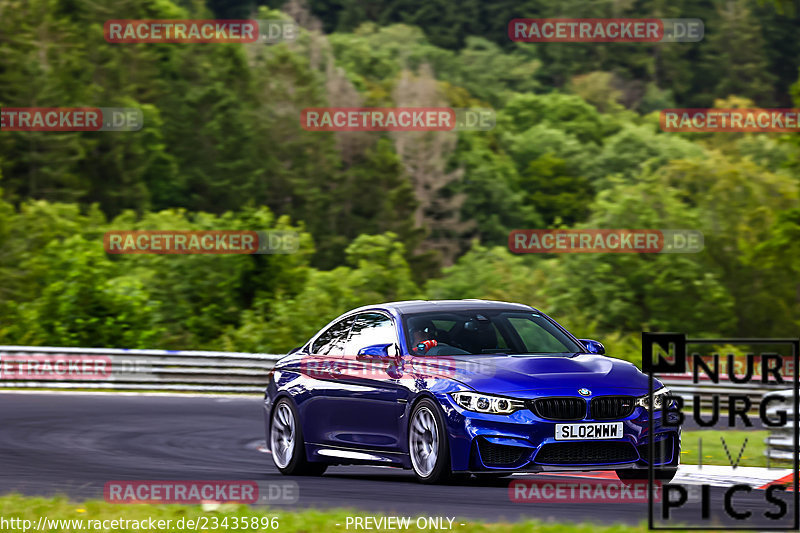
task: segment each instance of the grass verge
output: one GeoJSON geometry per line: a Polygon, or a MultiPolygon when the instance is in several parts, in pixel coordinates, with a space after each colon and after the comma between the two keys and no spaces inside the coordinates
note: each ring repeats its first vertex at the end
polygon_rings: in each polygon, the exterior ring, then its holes
{"type": "MultiPolygon", "coordinates": [[[[731,462],[735,463],[741,452],[741,457],[738,466],[767,467],[765,452],[766,446],[764,441],[769,434],[768,430],[737,431],[715,430],[708,430],[682,431],[682,439],[681,462],[685,464],[698,464],[731,466],[731,462]],[[700,448],[699,439],[702,439],[702,452],[700,448]]],[[[773,462],[772,466],[778,466],[773,462]]]]}
{"type": "MultiPolygon", "coordinates": [[[[348,517],[371,515],[362,511],[344,510],[320,511],[313,510],[289,511],[225,504],[214,510],[205,510],[199,505],[132,505],[110,504],[101,501],[73,502],[64,497],[47,498],[7,495],[0,497],[0,521],[0,529],[7,531],[23,531],[22,524],[15,528],[8,521],[12,519],[28,520],[28,531],[69,533],[81,531],[133,532],[152,531],[180,531],[219,532],[235,530],[242,532],[324,532],[347,531],[346,522],[348,517]],[[169,520],[172,527],[152,528],[145,522],[152,519],[156,522],[169,520]],[[138,521],[139,528],[130,523],[112,529],[110,520],[138,521]],[[41,529],[36,529],[41,516],[47,519],[41,529]],[[101,528],[90,527],[93,521],[99,521],[101,528]],[[177,525],[181,519],[184,526],[181,530],[177,525]],[[108,521],[105,530],[102,526],[103,521],[108,521]],[[227,527],[221,526],[225,518],[227,527]],[[187,527],[191,519],[193,526],[187,527]],[[217,527],[213,527],[216,519],[217,527]]],[[[497,533],[643,533],[647,531],[645,523],[638,526],[557,523],[534,521],[511,523],[484,523],[455,519],[451,531],[458,533],[486,532],[497,533]]],[[[436,529],[417,529],[414,517],[407,531],[436,531],[436,529]]],[[[369,531],[392,531],[378,527],[369,531]]]]}

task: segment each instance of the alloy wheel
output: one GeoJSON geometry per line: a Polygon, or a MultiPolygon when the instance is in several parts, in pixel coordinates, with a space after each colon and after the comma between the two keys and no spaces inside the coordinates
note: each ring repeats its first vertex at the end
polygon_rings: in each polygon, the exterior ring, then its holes
{"type": "Polygon", "coordinates": [[[273,459],[276,464],[279,468],[286,468],[292,459],[294,451],[296,438],[295,422],[293,413],[286,403],[281,403],[276,407],[273,417],[271,432],[271,448],[273,459]]]}
{"type": "Polygon", "coordinates": [[[410,446],[410,455],[412,464],[417,474],[423,477],[430,476],[434,469],[439,455],[439,434],[436,420],[433,414],[428,407],[422,407],[416,411],[411,424],[409,440],[410,446]]]}

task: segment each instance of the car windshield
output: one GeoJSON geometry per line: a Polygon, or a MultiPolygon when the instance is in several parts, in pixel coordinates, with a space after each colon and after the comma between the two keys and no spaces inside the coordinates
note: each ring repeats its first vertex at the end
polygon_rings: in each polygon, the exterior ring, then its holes
{"type": "Polygon", "coordinates": [[[411,352],[416,355],[434,356],[438,355],[519,354],[543,354],[584,352],[584,348],[580,346],[551,321],[539,313],[534,312],[499,310],[415,313],[404,316],[406,339],[411,352]]]}

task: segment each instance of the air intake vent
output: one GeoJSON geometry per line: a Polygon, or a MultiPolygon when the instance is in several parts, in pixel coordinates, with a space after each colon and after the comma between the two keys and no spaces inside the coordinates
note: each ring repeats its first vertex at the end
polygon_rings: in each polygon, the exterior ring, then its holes
{"type": "Polygon", "coordinates": [[[555,465],[559,464],[568,465],[579,465],[611,464],[638,461],[638,455],[632,444],[628,442],[565,442],[546,444],[541,447],[534,460],[537,463],[555,465]]]}
{"type": "Polygon", "coordinates": [[[586,414],[586,402],[583,398],[567,397],[562,398],[541,398],[532,401],[530,405],[531,410],[538,416],[545,419],[562,421],[573,420],[581,420],[585,418],[586,414]]]}
{"type": "Polygon", "coordinates": [[[635,408],[634,396],[605,396],[592,399],[591,404],[591,417],[596,420],[611,420],[625,418],[631,415],[635,408]]]}
{"type": "Polygon", "coordinates": [[[526,448],[505,445],[493,444],[481,438],[478,442],[479,449],[482,462],[488,466],[511,466],[520,461],[526,453],[529,454],[531,450],[526,448]]]}
{"type": "MultiPolygon", "coordinates": [[[[666,464],[673,461],[674,449],[674,444],[673,437],[663,438],[655,442],[654,446],[655,452],[655,460],[652,464],[666,464]]],[[[650,452],[649,445],[645,443],[638,446],[637,449],[643,460],[650,462],[649,461],[650,452]]]]}

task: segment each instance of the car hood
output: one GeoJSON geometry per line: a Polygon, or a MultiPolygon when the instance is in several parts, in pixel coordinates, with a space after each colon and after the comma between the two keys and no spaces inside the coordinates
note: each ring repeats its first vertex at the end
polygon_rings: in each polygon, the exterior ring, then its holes
{"type": "MultiPolygon", "coordinates": [[[[648,376],[631,363],[623,360],[592,354],[566,355],[540,355],[518,356],[496,355],[464,356],[448,356],[440,363],[453,369],[452,378],[480,392],[493,393],[521,393],[515,395],[523,397],[532,397],[557,392],[566,395],[578,395],[578,389],[589,388],[592,396],[609,394],[636,393],[646,394],[648,390],[648,376]]],[[[660,388],[661,383],[656,380],[653,388],[660,388]]]]}

